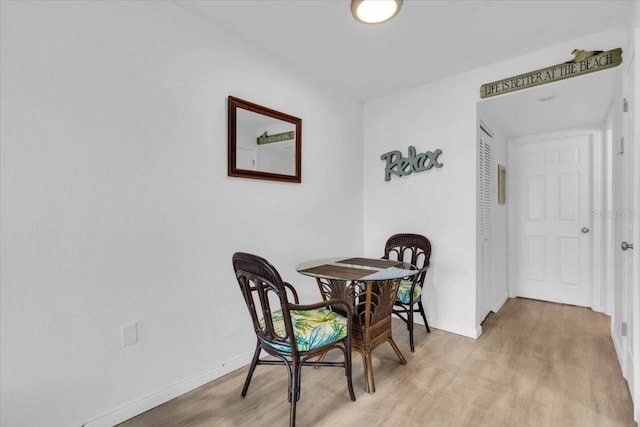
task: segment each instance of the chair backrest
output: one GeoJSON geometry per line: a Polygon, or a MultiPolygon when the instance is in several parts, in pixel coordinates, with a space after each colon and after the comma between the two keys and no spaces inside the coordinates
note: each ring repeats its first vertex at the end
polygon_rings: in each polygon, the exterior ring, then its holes
{"type": "Polygon", "coordinates": [[[268,344],[270,349],[276,351],[277,348],[290,348],[289,354],[297,351],[296,346],[290,343],[295,342],[292,323],[288,305],[286,287],[274,266],[265,259],[256,255],[238,252],[234,254],[232,260],[235,273],[252,320],[254,331],[261,342],[268,344]],[[281,328],[276,329],[274,323],[278,321],[284,323],[284,335],[281,328]]]}
{"type": "MultiPolygon", "coordinates": [[[[431,244],[428,238],[422,235],[406,233],[392,235],[387,241],[385,245],[385,253],[384,258],[408,262],[420,269],[424,268],[429,266],[431,253],[431,244]]],[[[416,277],[416,284],[422,287],[426,273],[426,269],[416,277]]]]}

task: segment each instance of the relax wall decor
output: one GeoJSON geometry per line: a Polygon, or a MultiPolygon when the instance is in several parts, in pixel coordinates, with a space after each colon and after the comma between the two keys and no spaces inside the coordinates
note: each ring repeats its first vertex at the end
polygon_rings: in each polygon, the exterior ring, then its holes
{"type": "Polygon", "coordinates": [[[622,48],[606,51],[587,51],[575,48],[572,52],[574,58],[564,63],[545,68],[508,78],[496,81],[482,85],[480,89],[480,97],[485,98],[515,91],[589,73],[602,70],[620,65],[622,62],[622,48]]]}
{"type": "Polygon", "coordinates": [[[434,167],[441,168],[444,164],[439,162],[438,158],[442,153],[442,149],[437,149],[433,152],[429,151],[417,154],[414,146],[409,146],[408,151],[409,158],[403,157],[401,152],[397,150],[391,151],[380,156],[381,160],[386,160],[385,175],[385,181],[390,181],[391,175],[402,176],[409,175],[414,172],[420,172],[428,170],[434,167]]]}

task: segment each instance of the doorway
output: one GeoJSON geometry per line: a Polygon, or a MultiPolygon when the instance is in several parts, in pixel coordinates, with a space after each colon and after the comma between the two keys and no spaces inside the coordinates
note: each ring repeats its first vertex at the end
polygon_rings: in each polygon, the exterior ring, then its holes
{"type": "MultiPolygon", "coordinates": [[[[640,152],[636,139],[640,132],[640,125],[633,107],[640,104],[640,97],[634,89],[637,82],[633,53],[620,67],[478,102],[478,119],[488,123],[500,138],[494,138],[494,153],[504,149],[508,154],[507,170],[509,218],[493,224],[493,232],[507,226],[511,235],[512,204],[520,195],[512,184],[514,167],[519,167],[511,157],[523,158],[525,154],[514,154],[518,149],[511,144],[511,140],[522,140],[537,135],[563,134],[570,130],[591,128],[597,136],[592,139],[592,170],[590,175],[595,183],[587,213],[590,225],[579,225],[580,234],[571,237],[573,246],[581,247],[578,242],[591,239],[589,250],[592,261],[592,289],[590,302],[578,303],[611,316],[611,334],[622,370],[634,399],[640,394],[639,368],[640,364],[640,330],[637,320],[640,309],[640,288],[636,285],[640,276],[640,251],[627,245],[640,242],[640,228],[638,219],[640,207],[640,152]],[[500,147],[500,140],[504,140],[504,148],[500,147]],[[581,239],[584,234],[589,234],[588,239],[581,239]],[[627,251],[623,250],[622,243],[626,243],[627,251]],[[590,230],[582,234],[583,227],[590,230]],[[616,112],[610,120],[612,110],[616,112]]],[[[508,289],[510,298],[518,296],[520,291],[513,277],[517,270],[518,247],[510,234],[503,258],[499,257],[494,238],[494,274],[502,269],[509,271],[508,289]]],[[[635,419],[640,419],[640,405],[636,405],[635,419]]],[[[531,247],[519,250],[535,248],[535,239],[531,239],[531,247]]],[[[570,273],[576,273],[576,269],[563,272],[565,276],[570,273]]],[[[537,297],[554,300],[553,297],[543,295],[537,297]]],[[[486,285],[478,280],[478,289],[486,285]]],[[[555,189],[561,191],[559,184],[555,189]]]]}
{"type": "MultiPolygon", "coordinates": [[[[611,283],[605,278],[610,269],[601,262],[604,249],[600,243],[610,236],[603,235],[603,224],[590,220],[592,210],[606,210],[605,202],[608,195],[599,183],[606,178],[603,172],[604,151],[602,137],[605,122],[614,101],[619,99],[622,76],[622,66],[485,100],[478,103],[478,118],[489,125],[494,133],[493,153],[503,153],[506,170],[507,189],[505,214],[500,218],[494,215],[493,232],[494,277],[508,271],[504,286],[495,280],[485,285],[479,278],[479,295],[485,291],[481,287],[505,286],[509,297],[523,296],[586,306],[608,314],[612,312],[611,283]],[[525,212],[531,217],[526,244],[523,237],[514,240],[513,223],[516,216],[523,213],[530,203],[532,210],[525,212]],[[553,208],[558,213],[554,224],[547,223],[549,218],[533,220],[541,214],[541,202],[534,203],[535,197],[542,198],[542,192],[555,200],[553,208]],[[514,186],[525,168],[533,175],[524,189],[514,186]],[[557,231],[551,241],[546,227],[562,225],[570,225],[571,231],[557,231]],[[552,170],[538,167],[544,162],[534,159],[547,156],[563,157],[548,164],[552,170]],[[573,158],[574,169],[561,168],[560,162],[570,164],[573,158]],[[505,239],[496,238],[495,233],[507,229],[505,239]],[[549,283],[540,279],[553,272],[553,280],[549,283]],[[559,263],[557,256],[561,251],[568,262],[559,263]],[[544,282],[534,293],[534,282],[544,282]],[[565,149],[553,151],[557,144],[565,145],[565,149]],[[518,284],[518,278],[527,280],[523,287],[518,284]],[[523,192],[533,199],[523,199],[523,192]],[[583,273],[584,268],[591,271],[591,275],[583,273]],[[539,149],[531,148],[540,143],[539,149]],[[556,142],[544,142],[552,138],[556,142]],[[588,188],[595,189],[590,195],[588,188]]],[[[498,302],[501,289],[487,291],[498,302]]],[[[481,250],[478,240],[477,251],[481,250]]]]}

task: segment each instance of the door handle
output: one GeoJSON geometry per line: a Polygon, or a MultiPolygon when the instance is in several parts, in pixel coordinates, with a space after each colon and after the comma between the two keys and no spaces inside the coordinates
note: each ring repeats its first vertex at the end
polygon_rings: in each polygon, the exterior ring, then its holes
{"type": "Polygon", "coordinates": [[[629,249],[634,249],[634,245],[629,243],[625,241],[624,240],[621,244],[621,248],[623,251],[627,251],[629,249]]]}
{"type": "Polygon", "coordinates": [[[589,228],[585,227],[584,226],[581,230],[581,232],[585,234],[589,232],[590,230],[589,228]]]}

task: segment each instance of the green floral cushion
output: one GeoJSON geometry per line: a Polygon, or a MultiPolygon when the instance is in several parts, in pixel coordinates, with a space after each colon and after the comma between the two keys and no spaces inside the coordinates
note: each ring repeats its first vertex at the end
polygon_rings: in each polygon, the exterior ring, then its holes
{"type": "MultiPolygon", "coordinates": [[[[396,300],[402,302],[400,303],[409,304],[410,302],[410,296],[412,281],[410,280],[402,280],[397,293],[396,300]]],[[[421,286],[415,286],[413,294],[413,301],[416,302],[420,299],[421,293],[421,286]]]]}
{"type": "MultiPolygon", "coordinates": [[[[291,310],[290,312],[298,351],[306,351],[316,349],[338,341],[346,337],[347,333],[347,319],[341,315],[324,308],[320,308],[309,310],[291,310]]],[[[278,310],[272,313],[272,317],[276,334],[280,336],[285,336],[285,327],[283,317],[282,310],[278,310]]],[[[284,345],[270,344],[275,348],[282,351],[291,352],[290,347],[284,345]]],[[[260,319],[260,327],[264,330],[264,319],[260,319]]]]}

